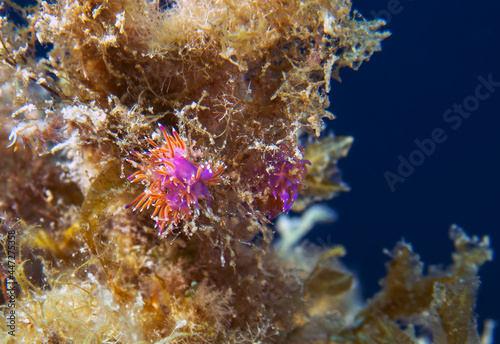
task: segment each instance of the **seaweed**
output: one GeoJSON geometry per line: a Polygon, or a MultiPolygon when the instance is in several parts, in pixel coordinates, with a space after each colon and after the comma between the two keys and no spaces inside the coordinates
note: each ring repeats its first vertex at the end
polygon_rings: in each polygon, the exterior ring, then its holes
{"type": "Polygon", "coordinates": [[[479,282],[477,269],[493,256],[487,239],[468,238],[458,227],[450,231],[456,247],[453,266],[446,270],[434,268],[425,276],[419,258],[404,241],[394,248],[381,292],[366,303],[360,298],[358,278],[341,262],[347,250],[341,245],[320,247],[303,240],[316,223],[336,220],[334,211],[314,204],[349,190],[341,180],[337,162],[346,156],[354,139],[348,136],[322,136],[325,119],[334,119],[328,110],[331,78],[338,80],[341,67],[357,68],[381,47],[381,41],[389,36],[382,20],[367,20],[351,9],[351,1],[293,0],[246,1],[182,0],[172,2],[137,0],[80,0],[37,3],[24,8],[9,1],[2,3],[0,54],[0,189],[2,261],[1,272],[3,321],[1,342],[58,343],[372,343],[417,342],[424,337],[439,342],[477,342],[479,337],[473,311],[479,282]],[[288,210],[305,211],[298,219],[287,216],[288,210]],[[158,233],[155,224],[169,224],[158,233]],[[13,20],[13,10],[24,20],[13,20]]]}

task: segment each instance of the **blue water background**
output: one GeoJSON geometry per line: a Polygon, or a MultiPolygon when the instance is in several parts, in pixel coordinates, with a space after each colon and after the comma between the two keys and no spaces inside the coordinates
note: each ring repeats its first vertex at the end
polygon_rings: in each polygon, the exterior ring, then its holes
{"type": "MultiPolygon", "coordinates": [[[[477,109],[458,126],[456,122],[447,123],[442,115],[455,104],[463,104],[466,98],[474,95],[480,76],[500,82],[500,3],[496,1],[375,1],[357,0],[354,5],[368,20],[378,16],[387,20],[392,36],[383,42],[383,50],[375,55],[357,71],[341,70],[342,83],[333,83],[330,110],[338,117],[327,125],[337,135],[354,135],[355,141],[348,157],[340,162],[343,178],[353,189],[328,203],[340,213],[336,224],[319,226],[309,234],[308,239],[344,244],[347,249],[346,264],[360,275],[364,297],[371,297],[379,288],[378,281],[386,274],[384,264],[389,258],[382,253],[383,248],[391,249],[398,240],[405,238],[427,265],[451,263],[452,242],[448,238],[449,226],[454,223],[464,228],[468,234],[489,235],[494,248],[500,253],[499,151],[500,147],[500,87],[487,99],[479,101],[477,109]],[[383,175],[387,171],[397,173],[400,155],[407,159],[417,147],[414,141],[428,139],[435,128],[441,128],[447,137],[404,182],[395,184],[392,191],[383,175]]],[[[500,321],[500,264],[497,260],[480,269],[481,282],[477,307],[479,326],[488,317],[500,321]]]]}

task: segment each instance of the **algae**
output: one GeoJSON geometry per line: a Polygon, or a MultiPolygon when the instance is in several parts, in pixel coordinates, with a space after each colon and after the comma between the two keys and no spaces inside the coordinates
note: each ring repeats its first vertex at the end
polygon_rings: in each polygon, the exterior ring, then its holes
{"type": "Polygon", "coordinates": [[[323,247],[305,242],[303,238],[316,222],[335,220],[335,214],[328,209],[310,205],[349,190],[340,177],[336,161],[345,157],[354,139],[347,136],[322,137],[325,119],[334,118],[327,110],[331,78],[338,80],[341,67],[357,68],[381,47],[381,41],[389,36],[382,20],[367,20],[351,9],[350,1],[296,0],[242,1],[201,0],[155,1],[80,0],[38,3],[25,9],[10,1],[2,2],[0,53],[0,189],[2,261],[2,308],[6,321],[0,321],[2,343],[415,343],[432,338],[437,343],[478,343],[479,337],[473,311],[479,282],[478,268],[493,257],[488,239],[468,238],[463,231],[453,226],[450,235],[455,244],[454,263],[448,270],[434,268],[425,275],[418,257],[404,241],[391,252],[388,272],[380,293],[366,303],[360,298],[358,278],[341,263],[346,251],[342,246],[323,247]],[[188,215],[159,237],[153,223],[166,215],[152,211],[160,197],[174,205],[181,202],[188,215]],[[142,212],[123,208],[141,193],[159,190],[142,212]],[[211,179],[209,166],[225,166],[217,183],[205,183],[206,190],[190,190],[199,178],[211,179]],[[161,147],[161,128],[171,132],[178,146],[161,147]],[[154,164],[136,183],[131,184],[127,177],[137,175],[137,164],[154,164]],[[282,213],[272,227],[273,218],[293,206],[293,210],[306,212],[295,220],[282,213]],[[16,24],[8,14],[15,12],[23,19],[16,24]],[[45,54],[37,54],[36,47],[53,47],[45,54]],[[205,196],[195,203],[192,196],[205,196]],[[177,169],[176,181],[170,170],[177,169]]]}

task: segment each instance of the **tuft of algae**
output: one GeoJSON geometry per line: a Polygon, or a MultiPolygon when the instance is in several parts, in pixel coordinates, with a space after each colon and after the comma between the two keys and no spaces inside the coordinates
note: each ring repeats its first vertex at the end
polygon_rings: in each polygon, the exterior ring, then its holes
{"type": "Polygon", "coordinates": [[[491,334],[478,335],[474,309],[479,282],[478,269],[493,257],[488,238],[469,238],[459,227],[452,227],[449,234],[455,245],[452,265],[447,269],[433,268],[424,275],[421,262],[408,243],[400,242],[391,253],[381,291],[368,301],[361,300],[357,277],[340,262],[346,251],[341,245],[322,247],[305,242],[303,238],[317,222],[333,221],[336,215],[326,207],[313,205],[350,189],[342,182],[336,161],[346,156],[353,141],[352,137],[322,136],[325,119],[334,119],[327,110],[331,79],[338,80],[341,67],[357,68],[381,47],[381,41],[389,36],[382,20],[369,21],[351,9],[351,1],[294,0],[276,1],[188,0],[168,1],[124,0],[66,0],[22,7],[11,1],[1,2],[0,23],[0,179],[1,307],[5,321],[0,321],[0,343],[415,343],[432,340],[437,343],[488,343],[491,334]],[[159,237],[151,208],[138,213],[123,208],[144,191],[144,185],[127,181],[134,169],[129,159],[140,156],[161,139],[158,125],[176,130],[189,148],[193,165],[205,160],[226,166],[221,183],[207,186],[211,198],[201,200],[199,208],[159,237]],[[273,228],[271,215],[295,201],[292,210],[305,213],[296,219],[281,214],[273,228]]]}

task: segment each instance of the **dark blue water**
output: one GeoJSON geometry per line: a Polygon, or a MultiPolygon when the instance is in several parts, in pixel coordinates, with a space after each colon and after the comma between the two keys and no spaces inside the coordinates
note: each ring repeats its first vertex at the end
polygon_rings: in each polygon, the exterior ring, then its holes
{"type": "MultiPolygon", "coordinates": [[[[500,4],[495,1],[374,1],[354,1],[354,7],[369,19],[383,14],[393,35],[384,41],[382,52],[376,54],[357,71],[341,70],[342,83],[333,84],[330,110],[338,117],[328,125],[338,135],[354,135],[355,141],[348,157],[340,162],[344,180],[353,190],[329,202],[341,215],[336,224],[315,228],[308,239],[318,238],[344,244],[348,251],[345,262],[360,275],[366,298],[379,290],[378,282],[385,274],[383,248],[391,248],[402,238],[411,243],[426,264],[451,263],[452,244],[448,237],[449,226],[455,222],[469,234],[489,235],[494,248],[500,252],[499,152],[500,148],[500,4]],[[399,156],[419,166],[404,171],[406,177],[386,180],[386,171],[398,175],[399,156]],[[414,140],[427,143],[424,149],[418,147],[414,140]],[[434,134],[435,149],[430,144],[434,134]]],[[[496,261],[485,265],[480,272],[482,282],[476,311],[481,325],[485,318],[500,320],[500,263],[496,261]]]]}

